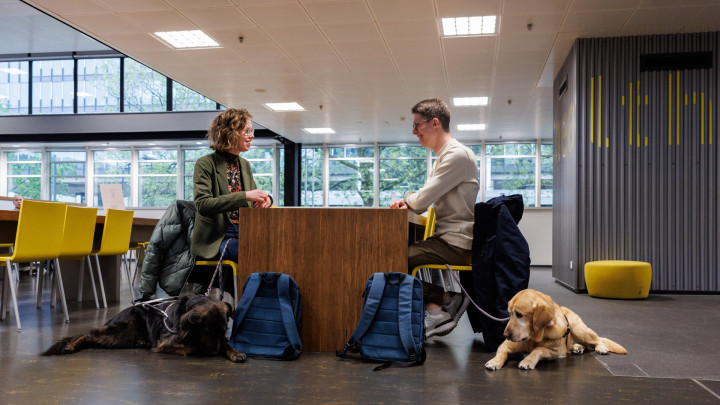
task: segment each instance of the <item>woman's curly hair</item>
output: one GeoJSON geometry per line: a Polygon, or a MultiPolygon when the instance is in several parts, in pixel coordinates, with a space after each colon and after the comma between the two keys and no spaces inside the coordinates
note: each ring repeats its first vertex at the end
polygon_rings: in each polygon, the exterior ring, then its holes
{"type": "Polygon", "coordinates": [[[239,134],[238,131],[246,127],[252,116],[245,108],[241,109],[229,108],[218,115],[214,118],[206,135],[206,137],[210,142],[209,148],[219,152],[227,152],[233,149],[237,142],[239,134]]]}

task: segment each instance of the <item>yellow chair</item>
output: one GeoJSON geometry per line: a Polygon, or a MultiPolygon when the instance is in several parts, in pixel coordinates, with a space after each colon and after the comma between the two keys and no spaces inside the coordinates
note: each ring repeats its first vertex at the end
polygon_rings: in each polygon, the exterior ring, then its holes
{"type": "MultiPolygon", "coordinates": [[[[107,256],[124,255],[129,250],[129,246],[132,227],[133,215],[133,211],[125,210],[107,209],[105,219],[100,248],[92,253],[95,257],[98,279],[104,308],[107,308],[106,296],[102,276],[99,256],[107,256]]],[[[82,284],[83,280],[81,274],[79,288],[78,290],[79,298],[82,298],[82,284]]],[[[124,260],[120,259],[121,267],[124,265],[124,260]]],[[[126,272],[129,278],[129,268],[126,268],[126,272]]],[[[92,272],[91,266],[88,271],[92,272]]]]}
{"type": "MultiPolygon", "coordinates": [[[[61,252],[63,229],[66,207],[64,203],[23,200],[19,215],[18,223],[13,252],[11,255],[0,255],[0,261],[6,265],[6,272],[3,289],[8,283],[15,310],[15,315],[18,331],[22,330],[21,326],[17,301],[17,295],[11,272],[11,264],[16,263],[50,260],[55,260],[57,283],[62,298],[65,321],[69,321],[65,300],[61,274],[57,259],[61,252]]],[[[4,319],[7,307],[6,303],[1,314],[4,319]]]]}
{"type": "MultiPolygon", "coordinates": [[[[84,271],[85,260],[91,266],[89,255],[91,254],[93,246],[94,233],[96,225],[97,213],[97,208],[82,207],[74,206],[67,206],[64,223],[61,253],[58,258],[59,261],[76,260],[80,260],[80,276],[84,271]]],[[[40,299],[42,291],[42,278],[38,278],[38,308],[40,305],[40,299]]],[[[99,307],[93,274],[90,272],[91,279],[93,282],[93,291],[95,298],[96,307],[99,307]]],[[[51,301],[54,302],[54,295],[51,301]]],[[[80,297],[77,301],[82,301],[80,297]]]]}
{"type": "MultiPolygon", "coordinates": [[[[428,282],[433,282],[429,271],[430,269],[439,270],[439,277],[444,289],[446,289],[446,284],[443,275],[443,271],[449,271],[446,264],[422,264],[414,268],[411,273],[413,277],[418,277],[418,272],[422,271],[420,278],[424,280],[427,279],[428,282]]],[[[436,216],[434,206],[429,206],[427,213],[427,218],[424,236],[424,241],[434,235],[436,220],[436,216]]],[[[472,265],[457,265],[449,264],[453,271],[472,271],[472,265]]],[[[450,283],[454,285],[455,281],[451,276],[450,283]]]]}
{"type": "MultiPolygon", "coordinates": [[[[235,301],[235,307],[239,302],[239,298],[237,280],[237,268],[238,266],[236,262],[231,260],[222,260],[220,264],[224,267],[230,267],[233,272],[233,279],[234,283],[233,288],[233,297],[235,301]]],[[[217,267],[218,261],[214,260],[198,260],[194,262],[196,266],[212,267],[213,271],[217,267]]],[[[209,284],[209,279],[207,283],[209,284]]]]}

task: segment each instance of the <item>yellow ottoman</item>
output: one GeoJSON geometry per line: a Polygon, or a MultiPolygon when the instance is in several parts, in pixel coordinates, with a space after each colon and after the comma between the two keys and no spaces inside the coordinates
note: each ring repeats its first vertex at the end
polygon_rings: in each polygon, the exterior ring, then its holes
{"type": "Polygon", "coordinates": [[[596,261],[586,263],[584,269],[585,280],[589,295],[594,297],[624,299],[642,299],[648,297],[652,276],[651,264],[645,262],[633,261],[608,260],[604,261],[596,261]]]}

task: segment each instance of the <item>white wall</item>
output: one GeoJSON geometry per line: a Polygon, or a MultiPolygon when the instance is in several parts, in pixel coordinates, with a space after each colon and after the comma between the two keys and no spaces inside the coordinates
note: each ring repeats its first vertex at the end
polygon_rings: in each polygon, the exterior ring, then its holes
{"type": "Polygon", "coordinates": [[[525,208],[523,217],[519,224],[520,229],[529,244],[531,260],[531,265],[536,266],[552,266],[552,208],[548,207],[546,208],[525,208]]]}

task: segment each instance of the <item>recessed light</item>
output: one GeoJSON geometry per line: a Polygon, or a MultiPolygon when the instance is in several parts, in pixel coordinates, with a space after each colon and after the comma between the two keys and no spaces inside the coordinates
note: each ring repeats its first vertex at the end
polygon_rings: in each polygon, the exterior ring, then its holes
{"type": "Polygon", "coordinates": [[[303,130],[311,134],[333,134],[336,132],[331,128],[303,128],[303,130]]]}
{"type": "Polygon", "coordinates": [[[486,124],[458,124],[456,128],[460,131],[472,131],[485,130],[486,128],[486,124]]]}
{"type": "Polygon", "coordinates": [[[199,141],[195,143],[198,145],[202,145],[204,143],[199,141]]]}
{"type": "Polygon", "coordinates": [[[497,16],[476,16],[472,17],[442,18],[443,34],[447,36],[488,35],[497,33],[497,27],[496,22],[497,16]]]}
{"type": "Polygon", "coordinates": [[[77,96],[82,97],[94,97],[94,95],[86,92],[76,92],[77,96]]]}
{"type": "Polygon", "coordinates": [[[28,73],[18,68],[0,68],[0,72],[1,71],[11,74],[18,75],[24,75],[28,73]]]}
{"type": "Polygon", "coordinates": [[[273,111],[306,111],[302,106],[295,102],[286,102],[284,103],[265,103],[264,105],[268,108],[273,111]]]}
{"type": "Polygon", "coordinates": [[[454,97],[453,100],[453,104],[456,107],[468,107],[476,105],[488,105],[488,97],[454,97]]]}
{"type": "Polygon", "coordinates": [[[192,30],[190,31],[181,31],[155,32],[154,34],[175,48],[179,49],[196,48],[206,48],[219,47],[219,44],[200,30],[192,30]]]}

